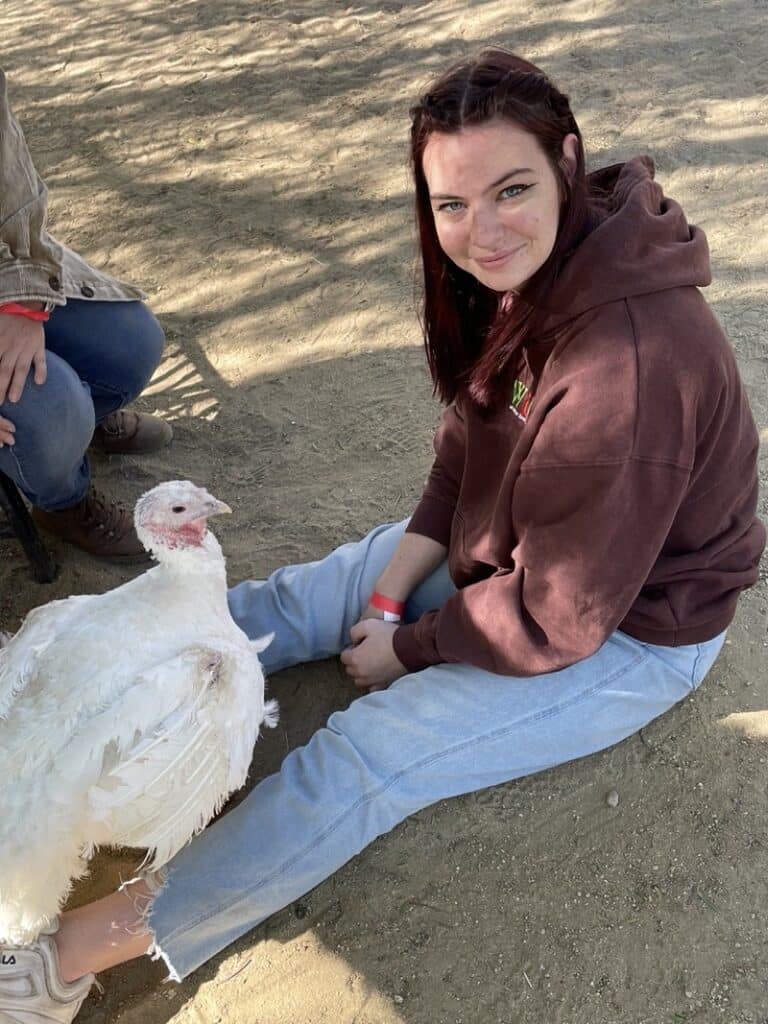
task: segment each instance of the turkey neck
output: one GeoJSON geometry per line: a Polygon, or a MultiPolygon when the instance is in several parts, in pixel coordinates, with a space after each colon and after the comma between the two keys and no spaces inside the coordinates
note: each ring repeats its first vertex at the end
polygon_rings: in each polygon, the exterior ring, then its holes
{"type": "Polygon", "coordinates": [[[190,586],[200,586],[203,581],[191,582],[191,577],[203,577],[205,581],[220,583],[226,588],[226,563],[220,544],[212,533],[207,531],[201,544],[193,547],[180,547],[172,548],[158,544],[151,552],[159,565],[149,572],[190,580],[190,586]]]}

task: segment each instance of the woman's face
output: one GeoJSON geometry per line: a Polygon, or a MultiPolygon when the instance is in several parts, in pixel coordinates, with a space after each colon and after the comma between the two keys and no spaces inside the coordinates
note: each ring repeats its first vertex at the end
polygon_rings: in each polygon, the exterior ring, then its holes
{"type": "MultiPolygon", "coordinates": [[[[536,138],[511,122],[498,119],[478,125],[466,127],[456,133],[433,133],[427,141],[423,155],[423,167],[428,186],[439,244],[450,259],[488,288],[498,292],[517,290],[544,264],[553,249],[558,228],[560,197],[557,177],[536,138]]],[[[577,136],[567,135],[562,149],[568,165],[576,166],[577,136]]]]}

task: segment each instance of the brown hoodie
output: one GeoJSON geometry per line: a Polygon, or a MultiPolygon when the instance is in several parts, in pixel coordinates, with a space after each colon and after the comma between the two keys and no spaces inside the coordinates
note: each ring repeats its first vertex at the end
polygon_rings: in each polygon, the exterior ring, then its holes
{"type": "Polygon", "coordinates": [[[528,346],[508,402],[486,413],[465,397],[448,407],[435,439],[436,461],[408,529],[448,546],[451,575],[458,589],[441,608],[395,630],[394,650],[409,671],[441,662],[465,662],[497,673],[526,676],[558,670],[594,653],[616,628],[647,643],[675,646],[709,640],[729,626],[739,592],[755,582],[766,531],[756,518],[758,437],[730,345],[698,289],[711,281],[706,238],[653,180],[653,163],[646,157],[599,171],[592,179],[611,195],[608,216],[587,236],[566,264],[547,302],[547,320],[539,341],[528,346]]]}

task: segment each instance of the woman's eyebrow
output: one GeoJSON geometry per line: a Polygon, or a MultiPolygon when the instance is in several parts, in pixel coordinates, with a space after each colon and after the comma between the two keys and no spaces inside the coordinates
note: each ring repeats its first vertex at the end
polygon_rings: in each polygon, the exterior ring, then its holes
{"type": "MultiPolygon", "coordinates": [[[[484,191],[489,191],[497,187],[510,178],[517,175],[525,173],[534,173],[533,169],[525,167],[511,169],[502,175],[502,176],[490,184],[484,191]]],[[[458,196],[448,194],[430,193],[430,200],[449,200],[462,198],[458,196]]]]}

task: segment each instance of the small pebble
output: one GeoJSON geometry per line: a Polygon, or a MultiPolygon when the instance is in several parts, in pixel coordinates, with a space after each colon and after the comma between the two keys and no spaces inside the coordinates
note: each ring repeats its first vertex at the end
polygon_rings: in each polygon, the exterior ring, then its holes
{"type": "Polygon", "coordinates": [[[394,1003],[399,1005],[403,1003],[404,999],[402,995],[397,994],[393,998],[394,1003]]]}
{"type": "Polygon", "coordinates": [[[607,805],[613,808],[617,807],[619,802],[619,793],[615,790],[611,790],[606,797],[606,801],[607,805]]]}

